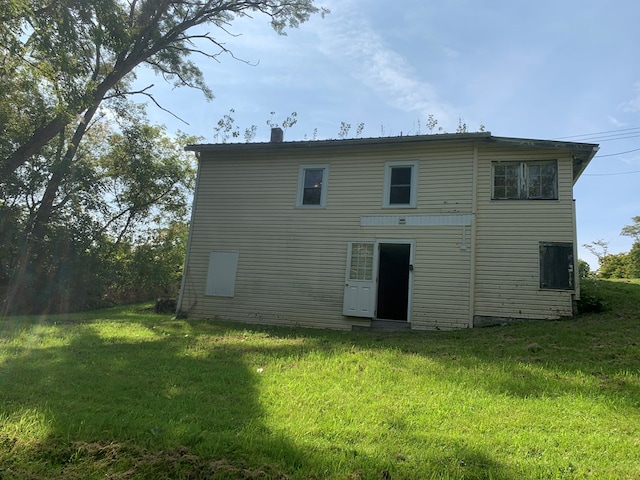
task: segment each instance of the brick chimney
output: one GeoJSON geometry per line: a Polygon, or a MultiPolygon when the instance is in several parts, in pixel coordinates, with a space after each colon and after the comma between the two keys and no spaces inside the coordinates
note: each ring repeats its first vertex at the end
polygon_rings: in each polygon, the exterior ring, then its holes
{"type": "Polygon", "coordinates": [[[270,138],[271,143],[282,143],[283,141],[284,133],[282,129],[278,127],[273,127],[275,128],[271,128],[271,140],[270,138]]]}

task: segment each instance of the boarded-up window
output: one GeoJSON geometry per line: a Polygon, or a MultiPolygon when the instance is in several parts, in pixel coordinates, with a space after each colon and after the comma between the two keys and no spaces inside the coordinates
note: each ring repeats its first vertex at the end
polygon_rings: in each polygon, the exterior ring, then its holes
{"type": "Polygon", "coordinates": [[[213,296],[234,297],[235,283],[239,254],[238,252],[216,251],[212,251],[210,255],[205,294],[213,296]]]}
{"type": "Polygon", "coordinates": [[[573,243],[549,243],[541,242],[539,247],[540,251],[540,288],[547,289],[574,290],[574,264],[573,243]]]}

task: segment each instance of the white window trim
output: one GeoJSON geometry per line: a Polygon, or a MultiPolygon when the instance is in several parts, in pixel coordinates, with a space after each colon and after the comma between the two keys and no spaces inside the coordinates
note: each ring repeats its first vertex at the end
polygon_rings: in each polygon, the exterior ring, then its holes
{"type": "Polygon", "coordinates": [[[392,162],[386,162],[385,165],[384,188],[383,193],[383,208],[416,208],[417,204],[417,189],[418,167],[418,161],[396,161],[392,162]],[[409,204],[390,204],[391,171],[395,167],[411,167],[412,169],[411,183],[410,202],[409,204]]]}
{"type": "Polygon", "coordinates": [[[301,165],[299,169],[297,194],[296,207],[301,208],[326,208],[326,201],[328,188],[329,168],[329,164],[313,164],[311,165],[301,165]],[[304,179],[305,170],[319,170],[323,169],[323,177],[320,202],[320,205],[303,205],[304,179]]]}

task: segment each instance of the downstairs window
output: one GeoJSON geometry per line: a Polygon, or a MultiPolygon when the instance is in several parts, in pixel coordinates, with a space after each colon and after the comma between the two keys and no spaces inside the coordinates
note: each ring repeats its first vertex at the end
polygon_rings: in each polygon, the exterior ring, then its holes
{"type": "Polygon", "coordinates": [[[572,243],[556,243],[542,242],[539,245],[540,269],[540,289],[570,290],[574,290],[574,256],[572,243]]]}

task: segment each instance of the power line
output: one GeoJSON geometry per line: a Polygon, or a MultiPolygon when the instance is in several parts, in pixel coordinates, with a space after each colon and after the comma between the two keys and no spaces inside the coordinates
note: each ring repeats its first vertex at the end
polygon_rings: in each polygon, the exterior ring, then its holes
{"type": "Polygon", "coordinates": [[[583,176],[606,176],[625,175],[639,173],[640,173],[640,170],[636,171],[624,172],[612,173],[608,173],[592,174],[584,173],[583,176]]]}
{"type": "MultiPolygon", "coordinates": [[[[558,140],[567,139],[581,139],[582,142],[595,142],[600,143],[605,141],[620,140],[624,140],[636,138],[640,138],[640,127],[630,127],[628,128],[611,130],[593,133],[576,135],[563,137],[559,137],[558,140]]],[[[603,155],[596,155],[596,158],[603,158],[617,156],[640,151],[640,148],[603,155]]],[[[608,174],[584,174],[587,175],[618,175],[635,173],[639,173],[635,171],[631,172],[627,172],[608,174]]]]}
{"type": "Polygon", "coordinates": [[[593,133],[576,135],[570,136],[560,137],[556,138],[559,140],[564,139],[578,138],[585,137],[593,137],[601,135],[609,134],[613,133],[626,132],[635,131],[640,134],[640,127],[629,127],[631,128],[619,129],[593,133]]]}
{"type": "Polygon", "coordinates": [[[640,137],[640,133],[635,134],[628,134],[612,135],[599,137],[595,137],[582,140],[580,141],[602,142],[606,141],[623,140],[629,139],[636,138],[640,137]]]}
{"type": "Polygon", "coordinates": [[[636,148],[638,149],[629,150],[627,151],[610,154],[604,155],[597,155],[597,158],[601,158],[614,156],[626,154],[635,152],[640,151],[640,148],[636,148]]]}

